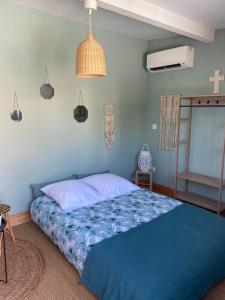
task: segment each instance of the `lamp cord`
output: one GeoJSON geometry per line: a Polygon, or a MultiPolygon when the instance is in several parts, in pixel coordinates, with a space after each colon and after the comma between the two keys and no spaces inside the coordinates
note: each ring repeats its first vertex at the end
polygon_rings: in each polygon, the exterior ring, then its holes
{"type": "Polygon", "coordinates": [[[82,92],[80,89],[79,96],[79,105],[83,106],[83,101],[82,92]]]}
{"type": "Polygon", "coordinates": [[[89,31],[92,31],[92,22],[91,21],[92,9],[89,9],[88,13],[89,11],[89,31]]]}
{"type": "Polygon", "coordinates": [[[45,70],[44,79],[44,84],[47,84],[45,83],[49,84],[49,81],[48,70],[47,66],[45,66],[45,70]]]}
{"type": "Polygon", "coordinates": [[[176,82],[176,81],[173,75],[171,74],[169,74],[168,78],[164,86],[164,89],[162,91],[162,96],[165,96],[166,94],[167,89],[169,85],[170,80],[174,85],[174,86],[176,89],[178,94],[181,95],[182,95],[182,93],[176,82]]]}
{"type": "Polygon", "coordinates": [[[17,97],[17,93],[15,91],[14,93],[14,110],[20,111],[19,110],[19,105],[17,97]]]}

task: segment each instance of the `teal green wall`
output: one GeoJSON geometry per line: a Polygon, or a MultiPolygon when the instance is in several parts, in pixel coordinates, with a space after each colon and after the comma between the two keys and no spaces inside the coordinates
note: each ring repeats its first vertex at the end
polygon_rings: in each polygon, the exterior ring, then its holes
{"type": "MultiPolygon", "coordinates": [[[[1,141],[0,170],[0,202],[6,202],[13,206],[13,214],[28,210],[31,200],[30,183],[60,178],[75,173],[91,172],[108,168],[117,174],[130,178],[136,166],[136,158],[143,143],[148,141],[153,157],[153,164],[157,168],[153,181],[173,187],[175,164],[175,152],[159,150],[159,120],[160,94],[205,94],[212,93],[212,86],[209,82],[209,77],[216,68],[225,73],[225,30],[216,31],[215,42],[206,44],[182,37],[177,37],[147,42],[143,40],[129,37],[121,34],[95,28],[95,38],[104,46],[107,59],[108,76],[104,79],[80,79],[75,76],[75,50],[86,34],[87,26],[37,11],[1,1],[0,6],[0,80],[1,84],[0,113],[0,135],[1,141]],[[144,67],[144,54],[181,45],[190,45],[195,47],[195,67],[191,69],[154,74],[149,74],[144,67]],[[116,135],[113,149],[107,150],[104,143],[104,117],[103,113],[104,103],[114,102],[115,106],[116,135]],[[42,83],[45,64],[48,65],[50,80],[55,89],[55,97],[50,101],[41,99],[39,89],[42,83]],[[83,124],[77,123],[72,116],[73,109],[78,103],[78,93],[82,89],[85,104],[89,111],[88,121],[83,124]],[[22,123],[11,122],[9,115],[13,102],[13,94],[16,89],[24,116],[22,123]],[[152,123],[158,124],[158,131],[151,130],[152,123]]],[[[223,128],[225,121],[225,109],[203,109],[194,112],[191,157],[191,170],[208,174],[218,175],[222,142],[223,128]]],[[[221,92],[225,92],[225,83],[221,83],[221,92]]]]}
{"type": "Polygon", "coordinates": [[[95,29],[95,38],[103,45],[107,59],[107,67],[108,75],[106,79],[78,79],[75,75],[75,50],[86,34],[88,28],[84,25],[30,9],[0,1],[0,78],[1,86],[0,109],[0,201],[12,205],[13,213],[18,213],[28,209],[31,199],[31,195],[29,187],[31,183],[54,179],[73,174],[101,170],[107,168],[118,174],[129,178],[136,167],[136,157],[139,150],[144,141],[146,127],[144,123],[145,109],[148,99],[148,74],[143,67],[143,58],[147,48],[147,42],[110,31],[95,29]],[[104,142],[104,122],[103,109],[104,104],[112,101],[115,105],[115,119],[116,131],[115,142],[111,150],[106,150],[104,142]],[[73,109],[78,103],[79,89],[83,89],[84,102],[89,111],[89,117],[86,123],[80,124],[73,119],[73,109]],[[39,94],[39,89],[42,82],[45,64],[49,70],[50,81],[55,88],[55,97],[51,100],[43,100],[39,94]],[[13,99],[13,94],[16,89],[24,116],[22,123],[17,123],[10,120],[9,114],[12,109],[13,99]]]}
{"type": "MultiPolygon", "coordinates": [[[[148,48],[148,53],[184,45],[189,45],[195,47],[195,64],[193,69],[188,69],[154,74],[150,74],[148,86],[149,90],[147,138],[153,155],[153,163],[157,169],[155,176],[155,181],[168,186],[173,187],[174,183],[175,163],[175,152],[171,151],[159,150],[159,121],[160,99],[160,95],[177,94],[189,95],[202,94],[211,94],[213,90],[212,85],[209,81],[209,77],[214,74],[214,70],[219,69],[225,74],[225,30],[216,31],[215,42],[206,44],[182,37],[177,37],[159,40],[149,41],[148,48]],[[158,130],[155,131],[151,129],[152,122],[158,124],[158,130]]],[[[225,108],[204,108],[200,109],[195,109],[193,113],[193,119],[191,147],[191,170],[205,174],[218,176],[220,171],[221,153],[223,138],[223,127],[225,123],[225,108]]],[[[221,84],[221,92],[225,93],[225,82],[221,84]]]]}

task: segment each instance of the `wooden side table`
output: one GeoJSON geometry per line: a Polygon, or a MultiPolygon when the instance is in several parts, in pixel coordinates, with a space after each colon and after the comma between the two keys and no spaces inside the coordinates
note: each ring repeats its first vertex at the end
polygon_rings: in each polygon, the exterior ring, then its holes
{"type": "MultiPolygon", "coordinates": [[[[0,204],[0,214],[2,214],[6,220],[7,221],[7,225],[5,229],[5,231],[9,233],[13,242],[15,242],[15,239],[11,223],[9,212],[11,208],[11,207],[5,204],[0,204]]],[[[0,257],[1,255],[1,243],[2,235],[4,234],[0,233],[0,257]]]]}
{"type": "MultiPolygon", "coordinates": [[[[7,224],[7,223],[6,219],[2,218],[1,224],[0,227],[0,233],[2,236],[3,243],[4,255],[4,261],[5,275],[5,279],[6,280],[0,279],[0,281],[5,281],[6,284],[8,280],[7,275],[7,269],[6,254],[5,239],[5,231],[7,224]]],[[[1,242],[0,244],[0,250],[1,248],[1,242]]]]}
{"type": "Polygon", "coordinates": [[[152,184],[153,170],[151,170],[148,172],[142,172],[141,170],[137,169],[135,173],[135,184],[141,187],[146,188],[150,190],[152,190],[152,184]]]}

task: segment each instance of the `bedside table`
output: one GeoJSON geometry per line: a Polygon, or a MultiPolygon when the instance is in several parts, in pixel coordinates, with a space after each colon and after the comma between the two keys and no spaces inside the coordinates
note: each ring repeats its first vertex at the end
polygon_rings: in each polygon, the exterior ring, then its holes
{"type": "Polygon", "coordinates": [[[152,184],[153,170],[151,170],[148,172],[143,172],[138,169],[137,169],[135,173],[135,184],[143,188],[148,188],[146,189],[152,190],[152,184]]]}
{"type": "MultiPolygon", "coordinates": [[[[4,261],[5,275],[5,282],[6,284],[8,280],[7,275],[7,270],[6,255],[5,238],[5,229],[7,225],[7,222],[5,218],[2,218],[0,229],[0,251],[1,249],[1,238],[3,241],[4,257],[4,261]]],[[[0,279],[0,282],[4,280],[0,279]]]]}

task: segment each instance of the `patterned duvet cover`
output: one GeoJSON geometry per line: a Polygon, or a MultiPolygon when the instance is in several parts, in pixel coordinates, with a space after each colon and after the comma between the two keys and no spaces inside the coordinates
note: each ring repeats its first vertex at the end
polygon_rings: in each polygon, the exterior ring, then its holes
{"type": "Polygon", "coordinates": [[[140,189],[113,199],[97,203],[91,206],[68,212],[62,210],[58,204],[53,199],[43,196],[36,199],[32,202],[30,213],[32,219],[47,235],[59,248],[78,271],[81,275],[83,269],[84,263],[88,253],[94,245],[121,232],[124,232],[143,223],[148,222],[180,205],[180,202],[169,198],[165,196],[154,193],[148,190],[140,189]]]}

